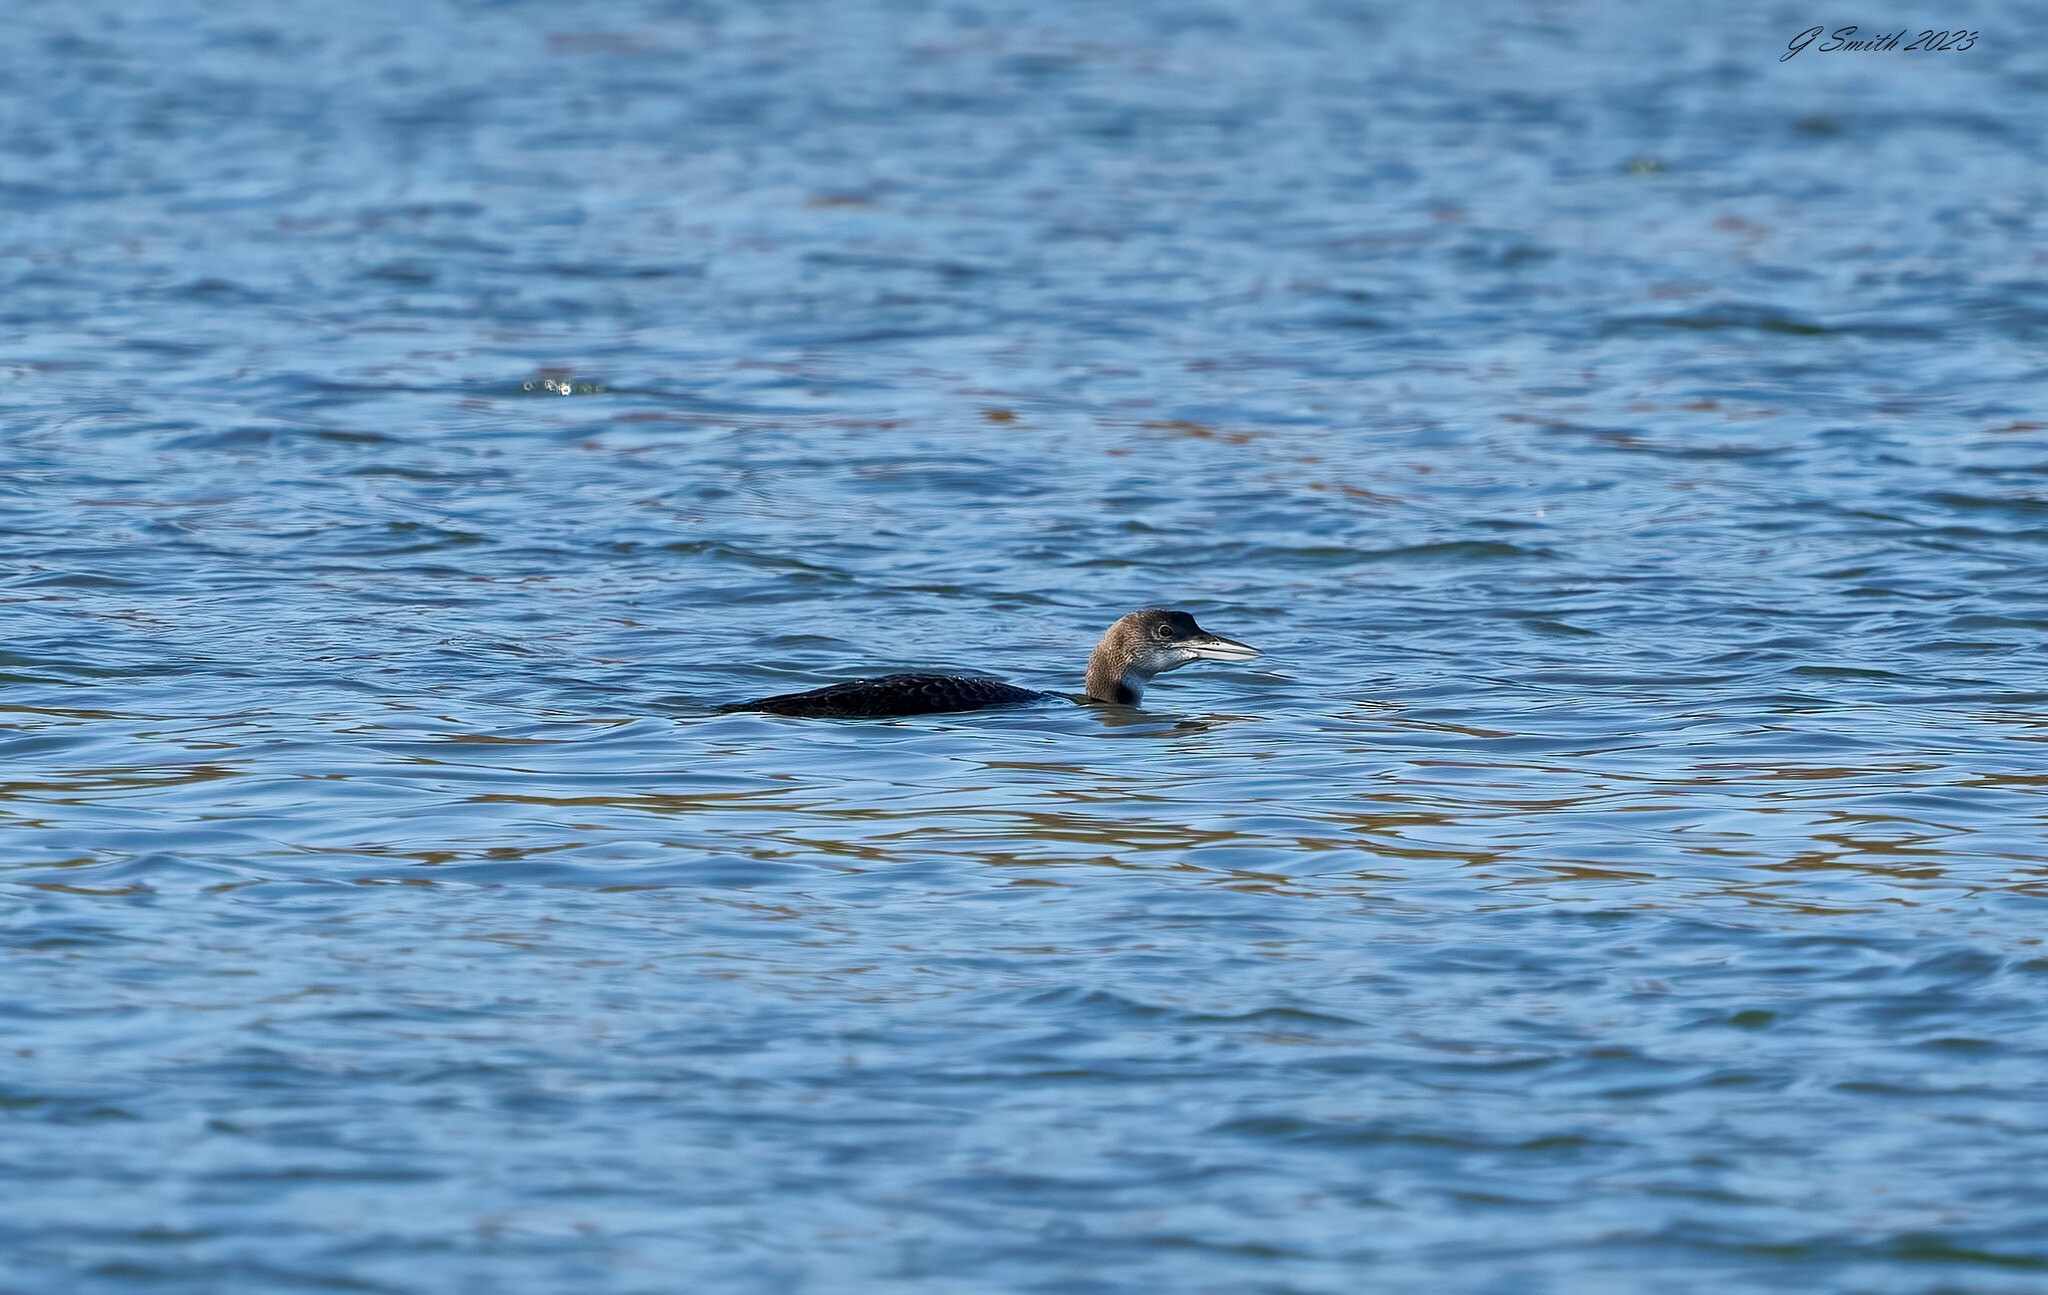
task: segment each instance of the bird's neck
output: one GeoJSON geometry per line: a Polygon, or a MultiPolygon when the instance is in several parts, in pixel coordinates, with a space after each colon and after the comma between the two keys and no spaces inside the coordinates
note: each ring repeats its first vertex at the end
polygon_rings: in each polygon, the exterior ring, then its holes
{"type": "Polygon", "coordinates": [[[1120,654],[1111,652],[1106,645],[1098,648],[1091,658],[1085,681],[1086,694],[1094,700],[1127,705],[1138,705],[1142,698],[1145,680],[1138,672],[1129,669],[1120,654]]]}

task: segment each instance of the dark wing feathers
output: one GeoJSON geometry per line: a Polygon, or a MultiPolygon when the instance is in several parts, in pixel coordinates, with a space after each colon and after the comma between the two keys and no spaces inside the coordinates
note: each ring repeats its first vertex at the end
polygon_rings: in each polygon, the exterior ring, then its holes
{"type": "Polygon", "coordinates": [[[1047,700],[1057,695],[1021,688],[990,679],[968,676],[905,673],[843,683],[804,692],[762,698],[729,708],[803,717],[878,718],[1023,705],[1047,700]]]}

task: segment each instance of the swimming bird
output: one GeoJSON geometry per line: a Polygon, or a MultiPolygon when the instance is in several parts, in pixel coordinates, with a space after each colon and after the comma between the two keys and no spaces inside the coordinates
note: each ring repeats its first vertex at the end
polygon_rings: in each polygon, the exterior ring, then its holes
{"type": "Polygon", "coordinates": [[[1091,655],[1085,679],[1085,696],[1036,691],[977,676],[903,673],[846,682],[804,692],[766,697],[723,708],[802,717],[875,718],[1017,706],[1057,700],[1124,705],[1138,705],[1147,683],[1155,676],[1200,660],[1241,661],[1260,656],[1258,649],[1205,632],[1186,611],[1150,608],[1127,614],[1109,628],[1091,655]]]}

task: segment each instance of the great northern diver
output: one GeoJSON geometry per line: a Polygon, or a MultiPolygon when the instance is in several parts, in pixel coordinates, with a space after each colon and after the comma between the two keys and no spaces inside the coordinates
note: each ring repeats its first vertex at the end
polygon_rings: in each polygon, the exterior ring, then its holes
{"type": "Polygon", "coordinates": [[[1256,648],[1204,632],[1185,611],[1150,608],[1127,614],[1110,627],[1090,657],[1083,698],[1016,687],[996,680],[974,676],[904,673],[847,682],[805,692],[767,697],[723,708],[729,711],[758,711],[787,716],[854,718],[876,718],[1025,705],[1056,699],[1134,705],[1141,700],[1146,683],[1154,676],[1200,660],[1244,661],[1261,655],[1256,648]]]}

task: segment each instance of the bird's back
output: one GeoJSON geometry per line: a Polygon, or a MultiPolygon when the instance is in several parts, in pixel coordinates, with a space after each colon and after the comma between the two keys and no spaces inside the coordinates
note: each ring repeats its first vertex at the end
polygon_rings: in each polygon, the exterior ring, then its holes
{"type": "Polygon", "coordinates": [[[970,676],[904,673],[837,684],[813,690],[762,698],[725,708],[806,717],[879,718],[1016,706],[1053,700],[1060,695],[1021,688],[992,679],[970,676]]]}

